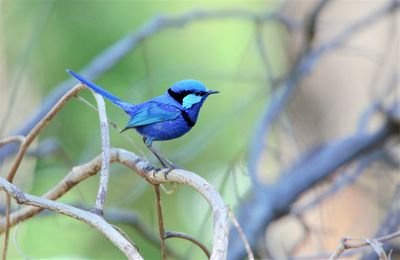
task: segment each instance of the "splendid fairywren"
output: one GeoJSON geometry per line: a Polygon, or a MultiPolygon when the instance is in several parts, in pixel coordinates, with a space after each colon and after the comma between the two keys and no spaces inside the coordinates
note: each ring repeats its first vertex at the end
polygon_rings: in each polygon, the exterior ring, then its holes
{"type": "Polygon", "coordinates": [[[145,102],[135,105],[125,102],[78,74],[68,69],[68,73],[93,90],[124,110],[130,117],[126,127],[120,132],[133,128],[142,136],[147,147],[151,150],[164,166],[166,160],[168,164],[173,165],[159,154],[152,146],[152,141],[163,141],[177,138],[188,132],[196,123],[200,109],[207,97],[211,94],[219,93],[218,91],[208,90],[201,81],[193,80],[185,80],[179,81],[172,85],[163,95],[155,97],[145,102]]]}

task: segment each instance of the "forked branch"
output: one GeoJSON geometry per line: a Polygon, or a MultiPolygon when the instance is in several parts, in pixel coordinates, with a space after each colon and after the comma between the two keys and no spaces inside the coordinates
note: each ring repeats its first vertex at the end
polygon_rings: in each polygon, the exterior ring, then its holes
{"type": "MultiPolygon", "coordinates": [[[[213,230],[213,244],[211,254],[211,259],[225,259],[227,254],[229,227],[228,211],[223,199],[214,187],[201,177],[194,173],[180,169],[176,169],[168,173],[167,178],[164,177],[165,169],[157,169],[150,165],[147,161],[132,153],[122,149],[114,148],[110,150],[110,162],[113,163],[117,162],[124,165],[134,171],[147,180],[150,184],[173,183],[187,185],[191,187],[203,196],[211,207],[213,214],[214,225],[213,230]]],[[[54,200],[60,197],[75,186],[90,176],[97,174],[101,167],[102,162],[101,155],[89,162],[75,167],[55,186],[52,189],[42,196],[43,199],[54,200]]],[[[43,208],[29,206],[21,209],[15,212],[10,215],[10,227],[15,225],[38,214],[43,208]]],[[[5,232],[5,220],[0,220],[0,233],[5,232]]]]}

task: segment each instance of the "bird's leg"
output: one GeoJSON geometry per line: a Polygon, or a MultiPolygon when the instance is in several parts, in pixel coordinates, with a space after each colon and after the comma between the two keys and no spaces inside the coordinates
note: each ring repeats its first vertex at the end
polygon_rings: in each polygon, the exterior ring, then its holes
{"type": "Polygon", "coordinates": [[[151,151],[160,162],[164,168],[168,168],[169,170],[164,174],[165,176],[172,170],[177,168],[174,164],[163,156],[162,156],[160,152],[152,146],[152,140],[149,138],[144,137],[143,140],[148,149],[151,151]]]}

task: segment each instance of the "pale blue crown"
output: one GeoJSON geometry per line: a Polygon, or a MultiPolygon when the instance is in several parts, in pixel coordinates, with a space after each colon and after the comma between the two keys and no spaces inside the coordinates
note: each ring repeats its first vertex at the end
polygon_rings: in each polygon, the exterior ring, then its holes
{"type": "Polygon", "coordinates": [[[198,81],[199,80],[188,79],[187,80],[183,80],[175,82],[172,86],[171,89],[175,92],[198,91],[207,92],[209,91],[202,82],[198,81]]]}

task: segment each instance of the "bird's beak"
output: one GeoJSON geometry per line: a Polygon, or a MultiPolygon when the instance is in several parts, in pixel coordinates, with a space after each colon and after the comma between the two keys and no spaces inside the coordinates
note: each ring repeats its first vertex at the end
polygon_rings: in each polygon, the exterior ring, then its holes
{"type": "Polygon", "coordinates": [[[207,92],[208,95],[212,94],[216,94],[220,92],[215,90],[210,90],[207,92]]]}

